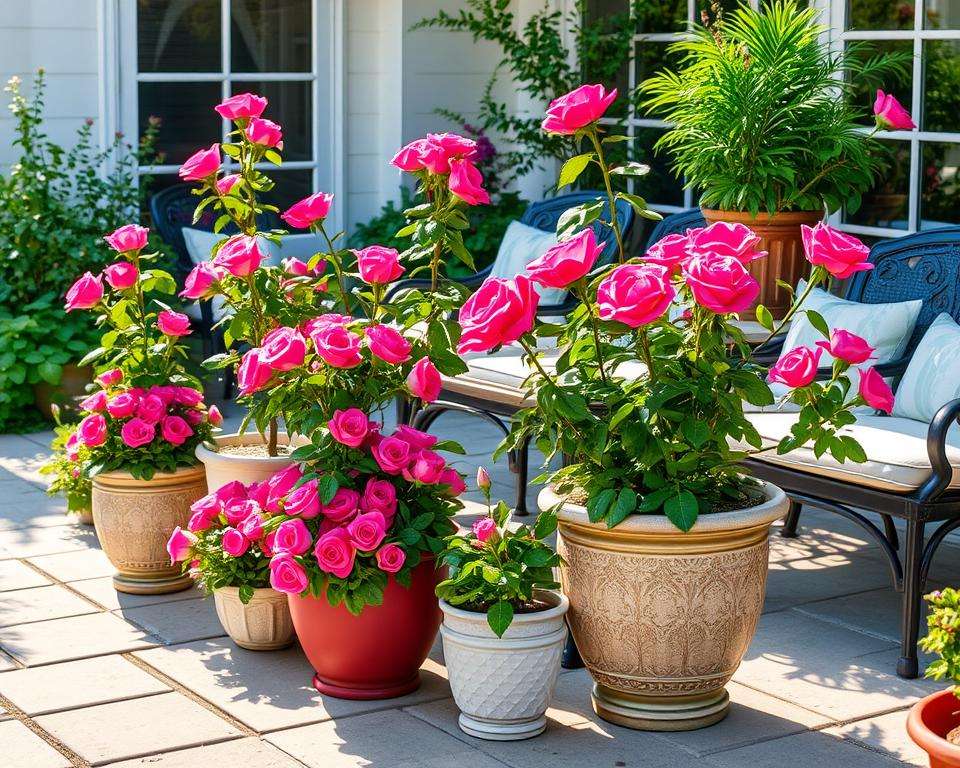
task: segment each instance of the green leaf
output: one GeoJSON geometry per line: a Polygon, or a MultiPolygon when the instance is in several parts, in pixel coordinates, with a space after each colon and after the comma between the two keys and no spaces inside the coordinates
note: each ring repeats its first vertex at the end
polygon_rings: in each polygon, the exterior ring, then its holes
{"type": "Polygon", "coordinates": [[[693,527],[698,515],[698,504],[695,496],[689,491],[685,489],[668,498],[664,504],[664,512],[673,524],[681,530],[687,532],[693,527]]]}
{"type": "Polygon", "coordinates": [[[54,385],[59,384],[62,372],[62,367],[55,363],[48,361],[43,361],[37,367],[37,372],[42,379],[49,384],[54,385]]]}
{"type": "Polygon", "coordinates": [[[533,534],[536,539],[543,539],[550,535],[557,529],[557,516],[555,510],[551,509],[541,511],[534,525],[533,534]]]}
{"type": "Polygon", "coordinates": [[[683,422],[681,429],[686,440],[695,448],[699,448],[710,438],[710,428],[704,421],[688,419],[683,422]]]}
{"type": "Polygon", "coordinates": [[[540,545],[535,548],[531,548],[524,553],[521,559],[524,564],[531,567],[540,567],[548,565],[554,560],[555,555],[549,548],[544,545],[540,545]]]}
{"type": "Polygon", "coordinates": [[[501,638],[512,622],[514,615],[513,608],[508,601],[500,600],[487,610],[487,618],[488,624],[497,637],[501,638]]]}
{"type": "Polygon", "coordinates": [[[253,596],[255,591],[253,587],[247,584],[242,584],[238,590],[238,595],[241,603],[245,605],[249,603],[253,596]]]}
{"type": "Polygon", "coordinates": [[[591,496],[588,500],[586,506],[590,522],[598,522],[604,518],[610,506],[617,494],[615,489],[608,488],[602,490],[598,493],[591,496]]]}
{"type": "Polygon", "coordinates": [[[560,172],[557,188],[559,189],[565,186],[573,184],[593,159],[595,155],[592,152],[574,156],[568,159],[563,165],[560,172]]]}
{"type": "Polygon", "coordinates": [[[774,320],[770,311],[764,305],[758,305],[756,312],[756,317],[759,324],[765,329],[772,332],[774,328],[774,320]]]}
{"type": "Polygon", "coordinates": [[[848,435],[843,435],[840,438],[845,448],[847,457],[853,461],[859,463],[863,463],[867,461],[868,457],[864,449],[856,439],[848,435]]]}
{"type": "Polygon", "coordinates": [[[339,484],[336,478],[332,475],[327,474],[321,477],[318,483],[318,494],[322,505],[328,504],[333,498],[339,488],[339,484]]]}
{"type": "Polygon", "coordinates": [[[650,166],[645,164],[639,163],[634,161],[630,161],[613,168],[609,171],[611,175],[615,175],[633,177],[641,177],[650,173],[650,166]]]}
{"type": "Polygon", "coordinates": [[[822,315],[813,310],[806,310],[805,313],[807,318],[811,325],[827,339],[830,337],[830,330],[828,325],[822,315]]]}
{"type": "Polygon", "coordinates": [[[636,510],[638,499],[636,492],[629,488],[623,488],[618,495],[615,503],[607,516],[606,521],[608,528],[613,528],[621,522],[628,516],[636,510]]]}
{"type": "Polygon", "coordinates": [[[569,209],[559,216],[556,232],[559,240],[565,240],[580,230],[591,224],[599,218],[603,210],[604,204],[602,200],[595,200],[569,209]]]}

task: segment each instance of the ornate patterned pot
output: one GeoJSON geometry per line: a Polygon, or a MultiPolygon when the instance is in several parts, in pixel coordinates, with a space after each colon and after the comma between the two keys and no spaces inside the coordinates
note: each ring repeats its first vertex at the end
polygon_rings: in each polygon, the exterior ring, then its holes
{"type": "Polygon", "coordinates": [[[283,649],[293,642],[294,630],[286,595],[269,588],[255,589],[252,597],[246,605],[241,602],[238,587],[223,587],[214,591],[214,600],[218,617],[224,629],[237,645],[245,649],[258,651],[283,649]]]}
{"type": "Polygon", "coordinates": [[[459,726],[467,735],[490,740],[521,740],[541,734],[546,726],[545,712],[553,695],[567,632],[564,620],[570,602],[563,594],[542,591],[535,596],[551,606],[543,611],[518,614],[502,638],[498,638],[489,627],[485,613],[463,610],[441,600],[440,605],[445,617],[440,629],[443,641],[444,657],[454,698],[460,710],[459,726]]]}
{"type": "Polygon", "coordinates": [[[174,527],[186,525],[191,513],[190,505],[206,493],[203,466],[180,468],[175,473],[158,473],[150,481],[138,480],[124,472],[104,472],[93,477],[92,508],[97,534],[105,553],[118,572],[114,577],[114,585],[117,591],[134,594],[159,594],[184,590],[193,584],[191,578],[181,572],[180,564],[172,565],[165,546],[174,527]]]}
{"type": "MultiPolygon", "coordinates": [[[[228,446],[259,446],[264,444],[264,437],[256,432],[248,432],[242,435],[238,433],[214,437],[216,449],[212,449],[202,444],[197,446],[195,454],[205,467],[207,488],[210,493],[230,482],[237,480],[246,485],[256,482],[262,482],[278,471],[288,466],[292,463],[288,456],[249,455],[222,453],[218,449],[228,446]]],[[[278,445],[288,446],[290,441],[286,433],[278,433],[278,445]]]]}
{"type": "Polygon", "coordinates": [[[930,768],[960,768],[960,744],[948,741],[946,737],[951,732],[960,728],[960,701],[950,688],[927,696],[913,705],[907,720],[907,730],[913,741],[929,755],[930,768]]]}
{"type": "MultiPolygon", "coordinates": [[[[595,682],[592,696],[595,712],[608,721],[640,730],[690,730],[714,724],[726,715],[730,701],[725,687],[740,663],[753,637],[764,599],[770,524],[785,513],[789,502],[782,490],[764,483],[764,503],[748,509],[701,516],[691,531],[685,534],[676,529],[665,516],[633,515],[613,529],[589,522],[585,507],[565,502],[559,510],[559,550],[565,561],[560,578],[571,605],[568,619],[577,647],[595,682]]],[[[563,500],[548,488],[540,493],[539,504],[544,510],[563,500]]]]}

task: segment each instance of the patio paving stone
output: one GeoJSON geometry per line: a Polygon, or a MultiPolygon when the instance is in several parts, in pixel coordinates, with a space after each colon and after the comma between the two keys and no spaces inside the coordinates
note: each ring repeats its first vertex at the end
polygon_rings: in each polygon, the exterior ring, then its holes
{"type": "Polygon", "coordinates": [[[718,768],[783,768],[787,766],[821,766],[825,768],[893,768],[904,765],[899,761],[823,732],[809,732],[712,755],[708,759],[708,765],[718,768]]]}
{"type": "Polygon", "coordinates": [[[37,717],[36,723],[94,766],[118,760],[150,755],[156,752],[177,749],[222,741],[239,736],[241,732],[217,715],[178,693],[165,694],[101,705],[37,717]]]}
{"type": "Polygon", "coordinates": [[[17,669],[19,668],[12,658],[0,650],[0,672],[17,669]]]}
{"type": "Polygon", "coordinates": [[[33,716],[171,691],[170,687],[120,655],[111,655],[45,666],[23,669],[0,675],[0,693],[28,715],[33,716]]]}
{"type": "Polygon", "coordinates": [[[196,599],[202,597],[202,592],[194,586],[180,592],[155,595],[137,595],[118,592],[113,585],[112,575],[114,568],[108,564],[111,575],[69,582],[69,588],[82,594],[110,611],[127,610],[163,603],[196,599]]]}
{"type": "Polygon", "coordinates": [[[93,604],[59,585],[49,585],[0,593],[0,627],[91,613],[99,610],[93,604]]]}
{"type": "Polygon", "coordinates": [[[49,447],[18,435],[0,435],[0,467],[6,470],[18,478],[35,484],[45,488],[46,480],[37,470],[49,459],[49,447]]]}
{"type": "Polygon", "coordinates": [[[146,633],[129,623],[109,613],[97,613],[85,615],[21,625],[0,629],[0,646],[8,653],[28,666],[71,660],[146,648],[155,644],[146,633]]]}
{"type": "Polygon", "coordinates": [[[264,741],[251,737],[154,755],[144,758],[112,763],[106,768],[191,768],[221,766],[225,768],[303,768],[303,764],[264,741]]]}
{"type": "Polygon", "coordinates": [[[26,564],[16,560],[2,560],[0,564],[0,592],[43,586],[49,584],[50,580],[26,564]]]}
{"type": "Polygon", "coordinates": [[[25,527],[9,530],[0,530],[0,560],[13,558],[26,559],[41,555],[60,553],[99,547],[96,534],[92,527],[69,524],[50,527],[25,527]]]}
{"type": "Polygon", "coordinates": [[[219,621],[212,598],[208,599],[199,599],[175,601],[155,604],[137,608],[125,608],[114,613],[134,623],[169,645],[222,636],[226,634],[219,621]]]}
{"type": "Polygon", "coordinates": [[[81,525],[68,514],[65,500],[48,496],[45,492],[25,483],[20,483],[12,493],[4,486],[0,486],[4,492],[0,502],[0,530],[8,530],[28,526],[48,527],[66,525],[81,525]],[[30,489],[28,492],[20,492],[22,488],[30,489]]]}
{"type": "Polygon", "coordinates": [[[908,764],[923,766],[928,766],[928,755],[912,741],[906,731],[907,711],[899,711],[837,727],[828,729],[825,732],[845,739],[888,755],[908,764]]]}
{"type": "Polygon", "coordinates": [[[71,761],[18,721],[13,719],[0,722],[0,747],[3,757],[12,768],[71,768],[71,761]]]}
{"type": "Polygon", "coordinates": [[[58,554],[29,557],[28,562],[58,580],[67,582],[112,576],[116,571],[104,552],[96,546],[58,554]]]}
{"type": "Polygon", "coordinates": [[[311,685],[312,671],[308,661],[298,646],[268,654],[240,649],[228,639],[215,639],[136,652],[137,657],[254,730],[261,733],[362,713],[442,698],[450,695],[443,668],[431,659],[426,662],[422,671],[423,683],[419,690],[405,697],[388,701],[349,701],[320,695],[311,685]]]}

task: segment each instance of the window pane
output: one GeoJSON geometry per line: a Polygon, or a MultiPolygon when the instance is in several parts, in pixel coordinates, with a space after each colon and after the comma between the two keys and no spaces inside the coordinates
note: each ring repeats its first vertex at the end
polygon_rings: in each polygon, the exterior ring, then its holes
{"type": "Polygon", "coordinates": [[[687,0],[664,0],[661,2],[637,4],[637,31],[643,33],[677,32],[685,29],[687,20],[687,0]]]}
{"type": "Polygon", "coordinates": [[[231,65],[234,72],[311,72],[311,51],[312,29],[309,0],[232,0],[231,11],[231,65]]]}
{"type": "Polygon", "coordinates": [[[253,92],[268,98],[268,105],[263,116],[282,125],[284,143],[283,158],[288,161],[312,159],[311,83],[307,82],[233,82],[232,93],[253,92]]]}
{"type": "Polygon", "coordinates": [[[181,0],[174,2],[167,0],[137,0],[138,72],[221,72],[221,11],[220,0],[181,0]]]}
{"type": "Polygon", "coordinates": [[[960,0],[926,0],[924,7],[924,28],[929,29],[960,29],[960,0]]]}
{"type": "Polygon", "coordinates": [[[648,204],[657,204],[683,206],[684,200],[682,184],[675,176],[669,166],[668,156],[663,152],[654,154],[653,144],[665,133],[665,129],[636,127],[635,132],[637,139],[633,142],[636,161],[650,165],[651,169],[649,174],[634,180],[634,192],[644,197],[648,204]]]}
{"type": "Polygon", "coordinates": [[[142,129],[151,115],[162,119],[156,149],[165,155],[162,162],[169,164],[179,164],[199,148],[204,148],[221,139],[222,122],[212,107],[221,101],[221,83],[139,83],[139,111],[138,124],[142,129]]]}
{"type": "Polygon", "coordinates": [[[910,143],[887,140],[880,143],[888,149],[888,165],[879,175],[872,188],[863,193],[861,207],[854,213],[844,213],[844,221],[848,223],[897,229],[906,229],[908,224],[909,174],[910,160],[910,143]]]}
{"type": "Polygon", "coordinates": [[[676,71],[679,65],[679,60],[676,55],[668,51],[669,43],[641,40],[636,44],[635,53],[635,81],[637,85],[663,69],[670,69],[676,71]]]}
{"type": "Polygon", "coordinates": [[[922,120],[922,130],[960,132],[960,121],[957,116],[960,111],[960,40],[924,41],[923,56],[924,82],[922,120]]]}
{"type": "Polygon", "coordinates": [[[847,29],[870,30],[914,29],[914,22],[915,6],[913,0],[848,0],[847,29]]]}
{"type": "Polygon", "coordinates": [[[960,223],[960,188],[958,188],[958,167],[960,167],[960,145],[945,143],[924,143],[922,144],[921,179],[921,230],[947,225],[960,223]]]}
{"type": "MultiPolygon", "coordinates": [[[[911,86],[912,82],[912,63],[908,61],[902,73],[886,75],[882,84],[884,92],[891,93],[909,110],[912,100],[911,86]]],[[[912,57],[913,45],[912,40],[880,41],[856,42],[857,47],[861,48],[861,60],[876,55],[884,56],[895,53],[912,57]]],[[[866,125],[874,126],[873,107],[876,95],[876,88],[874,83],[865,84],[854,79],[852,95],[853,104],[863,115],[862,122],[866,125]]]]}
{"type": "Polygon", "coordinates": [[[276,182],[276,186],[265,196],[269,201],[279,207],[281,211],[314,192],[313,185],[313,174],[311,170],[278,171],[271,169],[265,172],[276,182]]]}

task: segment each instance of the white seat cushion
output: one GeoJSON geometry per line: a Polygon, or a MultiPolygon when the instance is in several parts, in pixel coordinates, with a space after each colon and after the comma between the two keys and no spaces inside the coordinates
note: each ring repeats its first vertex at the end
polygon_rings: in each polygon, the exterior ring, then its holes
{"type": "MultiPolygon", "coordinates": [[[[900,493],[907,493],[919,488],[930,475],[931,467],[926,447],[926,442],[929,425],[925,422],[905,418],[857,414],[857,422],[840,430],[840,434],[848,435],[856,439],[866,452],[868,460],[861,464],[848,460],[841,465],[828,452],[818,459],[810,445],[781,456],[772,450],[754,457],[765,462],[868,487],[900,493]]],[[[774,445],[787,435],[797,416],[792,413],[758,413],[747,415],[764,440],[764,445],[774,445]]],[[[947,455],[954,468],[951,488],[960,488],[960,431],[955,425],[948,434],[947,455]]],[[[753,448],[739,443],[736,448],[747,450],[753,448]]]]}

